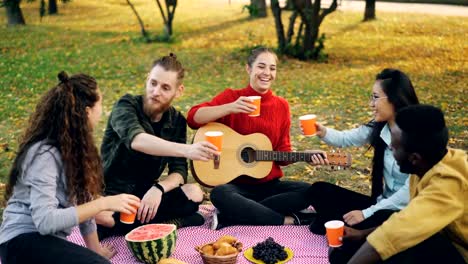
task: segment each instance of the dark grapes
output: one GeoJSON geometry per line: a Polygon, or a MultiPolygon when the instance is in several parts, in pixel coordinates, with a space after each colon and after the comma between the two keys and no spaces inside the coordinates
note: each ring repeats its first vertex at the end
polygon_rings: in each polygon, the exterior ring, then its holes
{"type": "Polygon", "coordinates": [[[275,242],[273,238],[269,237],[264,241],[259,243],[253,247],[253,257],[256,259],[261,260],[267,264],[274,264],[278,262],[279,261],[284,260],[287,258],[287,254],[283,246],[275,242]]]}

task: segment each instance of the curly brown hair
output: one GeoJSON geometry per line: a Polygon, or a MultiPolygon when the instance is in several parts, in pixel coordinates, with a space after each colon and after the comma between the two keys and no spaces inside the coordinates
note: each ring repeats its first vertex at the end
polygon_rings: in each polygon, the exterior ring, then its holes
{"type": "Polygon", "coordinates": [[[60,83],[45,93],[39,101],[34,112],[29,119],[28,126],[20,142],[18,152],[10,172],[5,194],[5,202],[11,197],[15,184],[20,176],[24,158],[29,148],[36,142],[44,141],[58,149],[61,155],[67,180],[67,191],[70,202],[77,204],[82,204],[91,200],[99,195],[103,186],[103,176],[101,160],[92,135],[92,128],[88,120],[87,107],[93,107],[100,97],[96,81],[93,77],[83,74],[77,74],[70,77],[63,71],[58,74],[60,83]]]}

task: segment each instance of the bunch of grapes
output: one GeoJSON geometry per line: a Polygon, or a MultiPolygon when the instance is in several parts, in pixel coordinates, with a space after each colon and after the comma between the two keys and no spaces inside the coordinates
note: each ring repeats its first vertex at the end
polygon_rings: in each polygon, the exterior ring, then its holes
{"type": "Polygon", "coordinates": [[[278,262],[279,261],[284,260],[287,258],[287,254],[283,246],[275,242],[273,238],[269,237],[264,241],[259,243],[255,246],[253,248],[253,257],[256,259],[261,260],[267,264],[274,264],[278,262]]]}

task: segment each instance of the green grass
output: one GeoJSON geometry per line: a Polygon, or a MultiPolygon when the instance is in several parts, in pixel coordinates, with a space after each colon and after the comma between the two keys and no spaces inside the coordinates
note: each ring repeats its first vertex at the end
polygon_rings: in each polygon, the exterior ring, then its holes
{"type": "MultiPolygon", "coordinates": [[[[48,17],[39,22],[37,3],[22,4],[28,26],[11,28],[0,26],[0,131],[0,182],[5,182],[17,145],[17,141],[38,98],[43,92],[57,83],[56,74],[62,69],[71,73],[84,72],[95,76],[104,94],[105,117],[96,133],[96,139],[100,142],[108,115],[114,102],[125,93],[142,93],[146,73],[152,60],[171,51],[175,52],[188,69],[185,95],[175,103],[185,113],[191,106],[207,99],[228,87],[241,88],[249,81],[244,68],[245,48],[260,44],[276,47],[273,17],[248,21],[246,13],[241,13],[242,5],[217,0],[179,1],[174,25],[175,39],[171,44],[160,43],[146,44],[141,41],[137,21],[124,1],[101,1],[81,0],[59,6],[60,15],[48,17]]],[[[278,77],[273,89],[275,93],[288,99],[291,105],[293,122],[291,133],[294,149],[329,149],[318,140],[301,136],[296,121],[298,116],[307,113],[316,113],[322,123],[341,129],[351,128],[371,120],[371,115],[367,101],[375,75],[385,67],[399,68],[408,73],[413,81],[422,102],[436,105],[444,109],[451,134],[450,146],[467,149],[467,101],[468,65],[466,59],[468,47],[465,37],[468,33],[468,18],[413,14],[381,13],[377,21],[361,24],[362,12],[336,12],[326,18],[321,30],[327,37],[325,44],[329,58],[328,63],[303,62],[284,57],[280,59],[278,77]]],[[[300,163],[284,168],[288,178],[307,181],[326,180],[364,192],[369,192],[369,172],[371,152],[363,148],[350,148],[354,161],[352,170],[337,172],[312,168],[300,163]]],[[[158,34],[162,31],[162,23],[154,1],[134,1],[151,33],[158,34]]],[[[1,21],[6,21],[3,10],[0,14],[1,21]]]]}

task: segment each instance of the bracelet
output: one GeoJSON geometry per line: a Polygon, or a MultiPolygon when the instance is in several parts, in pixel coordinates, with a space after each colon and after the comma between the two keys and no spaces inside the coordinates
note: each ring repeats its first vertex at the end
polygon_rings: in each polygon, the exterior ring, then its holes
{"type": "Polygon", "coordinates": [[[162,185],[159,184],[159,182],[156,182],[152,185],[161,191],[163,195],[165,192],[165,191],[162,185]]]}

